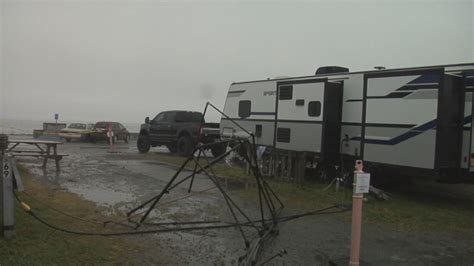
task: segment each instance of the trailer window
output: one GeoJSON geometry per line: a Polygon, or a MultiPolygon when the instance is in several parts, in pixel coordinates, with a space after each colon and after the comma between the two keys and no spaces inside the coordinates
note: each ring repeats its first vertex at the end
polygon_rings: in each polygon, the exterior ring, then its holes
{"type": "Polygon", "coordinates": [[[312,117],[319,117],[321,114],[321,102],[319,101],[310,101],[308,105],[308,115],[312,117]]]}
{"type": "Polygon", "coordinates": [[[292,99],[293,91],[293,86],[291,85],[286,85],[284,86],[280,86],[279,89],[279,100],[290,100],[292,99]]]}
{"type": "Polygon", "coordinates": [[[239,117],[244,118],[249,117],[251,113],[251,101],[247,100],[242,100],[244,101],[239,101],[239,106],[238,113],[239,117]]]}

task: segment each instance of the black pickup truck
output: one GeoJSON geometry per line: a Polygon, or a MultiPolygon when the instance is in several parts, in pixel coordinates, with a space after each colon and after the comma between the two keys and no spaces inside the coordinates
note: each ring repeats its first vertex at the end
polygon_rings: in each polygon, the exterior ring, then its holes
{"type": "MultiPolygon", "coordinates": [[[[149,151],[151,147],[162,146],[166,146],[171,153],[177,153],[180,155],[189,155],[193,150],[196,145],[200,142],[204,144],[216,142],[220,140],[219,127],[219,123],[203,123],[203,116],[201,112],[181,111],[163,111],[151,120],[147,116],[144,124],[141,124],[139,136],[137,140],[137,147],[140,153],[145,153],[149,151]]],[[[215,158],[225,152],[226,148],[223,144],[211,145],[210,149],[215,158]]]]}

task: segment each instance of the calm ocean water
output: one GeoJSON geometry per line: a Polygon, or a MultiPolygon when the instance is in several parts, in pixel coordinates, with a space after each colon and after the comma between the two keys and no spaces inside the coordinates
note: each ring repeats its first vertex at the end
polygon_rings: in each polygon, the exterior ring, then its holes
{"type": "MultiPolygon", "coordinates": [[[[7,134],[32,134],[34,129],[42,129],[43,125],[43,122],[55,122],[53,121],[38,121],[30,120],[8,119],[2,119],[0,122],[0,133],[7,134]]],[[[121,122],[130,132],[134,133],[138,132],[140,127],[140,123],[131,123],[121,122]]],[[[75,121],[61,121],[59,122],[68,124],[72,122],[77,122],[75,121]]]]}

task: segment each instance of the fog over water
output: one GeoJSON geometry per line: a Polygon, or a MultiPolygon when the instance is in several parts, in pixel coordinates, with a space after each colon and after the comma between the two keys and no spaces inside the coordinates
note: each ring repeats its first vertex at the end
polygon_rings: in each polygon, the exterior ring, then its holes
{"type": "MultiPolygon", "coordinates": [[[[171,109],[202,110],[207,100],[223,108],[229,84],[236,81],[271,78],[277,76],[312,75],[317,67],[327,65],[345,66],[355,71],[372,69],[376,64],[390,68],[474,62],[474,1],[423,1],[412,3],[405,1],[337,2],[217,2],[195,1],[191,2],[127,1],[2,1],[0,5],[1,85],[1,118],[41,121],[53,121],[54,113],[59,113],[62,121],[83,121],[114,120],[122,122],[140,123],[147,116],[152,116],[161,111],[171,109]]],[[[207,120],[219,120],[214,113],[207,120]]]]}

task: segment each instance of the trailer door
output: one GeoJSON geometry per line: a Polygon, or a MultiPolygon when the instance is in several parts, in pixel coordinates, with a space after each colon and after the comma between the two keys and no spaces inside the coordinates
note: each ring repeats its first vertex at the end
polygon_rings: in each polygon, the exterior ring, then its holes
{"type": "Polygon", "coordinates": [[[319,79],[315,80],[305,80],[281,82],[277,83],[277,117],[275,125],[275,140],[274,144],[275,148],[296,151],[321,152],[322,129],[324,102],[325,79],[319,79]]]}
{"type": "Polygon", "coordinates": [[[468,160],[467,164],[470,172],[474,172],[474,114],[474,71],[469,71],[464,74],[464,83],[466,96],[465,117],[465,122],[464,120],[465,126],[469,129],[468,133],[466,129],[462,131],[469,135],[469,149],[468,156],[467,160],[468,160]]]}

